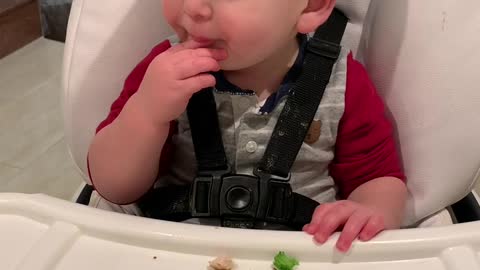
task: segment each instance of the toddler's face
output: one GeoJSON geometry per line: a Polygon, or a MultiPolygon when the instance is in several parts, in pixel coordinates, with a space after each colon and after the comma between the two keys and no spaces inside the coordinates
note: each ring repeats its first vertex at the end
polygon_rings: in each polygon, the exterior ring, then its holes
{"type": "Polygon", "coordinates": [[[176,32],[182,41],[192,39],[204,44],[204,47],[221,48],[226,50],[229,56],[227,60],[220,63],[223,70],[238,70],[250,67],[261,62],[285,46],[294,39],[297,33],[297,21],[300,15],[307,5],[308,0],[163,0],[164,15],[170,25],[176,32]]]}

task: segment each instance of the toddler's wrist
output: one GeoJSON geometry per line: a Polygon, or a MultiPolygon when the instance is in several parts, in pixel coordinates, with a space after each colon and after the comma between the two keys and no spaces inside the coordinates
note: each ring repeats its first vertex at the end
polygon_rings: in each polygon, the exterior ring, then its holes
{"type": "Polygon", "coordinates": [[[119,115],[119,119],[126,128],[133,128],[138,131],[142,130],[146,131],[150,133],[156,134],[167,131],[170,125],[170,121],[166,119],[162,119],[156,116],[147,108],[147,104],[141,100],[141,97],[135,93],[129,100],[125,106],[123,112],[119,115]]]}

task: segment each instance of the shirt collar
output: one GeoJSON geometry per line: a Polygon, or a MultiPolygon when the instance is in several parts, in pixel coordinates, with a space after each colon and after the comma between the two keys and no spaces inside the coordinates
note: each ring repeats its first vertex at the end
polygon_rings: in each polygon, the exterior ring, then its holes
{"type": "MultiPolygon", "coordinates": [[[[300,34],[298,35],[299,47],[299,52],[296,59],[294,63],[290,69],[286,74],[278,90],[274,93],[265,101],[264,105],[260,109],[260,113],[265,114],[270,113],[280,101],[283,97],[287,95],[290,91],[301,72],[303,66],[305,53],[305,49],[308,42],[308,38],[307,35],[300,34]]],[[[216,79],[216,83],[215,90],[220,93],[226,93],[234,95],[247,95],[252,96],[256,94],[253,90],[243,89],[234,84],[227,80],[222,71],[220,71],[213,73],[216,79]]]]}

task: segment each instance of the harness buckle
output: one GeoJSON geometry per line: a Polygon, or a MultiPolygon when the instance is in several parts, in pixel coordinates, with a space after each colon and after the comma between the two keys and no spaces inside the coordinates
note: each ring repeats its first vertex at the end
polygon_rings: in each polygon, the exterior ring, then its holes
{"type": "Polygon", "coordinates": [[[190,204],[191,212],[193,217],[207,217],[218,216],[220,211],[218,204],[219,201],[220,189],[222,185],[222,179],[227,175],[231,175],[231,169],[228,165],[227,168],[223,170],[213,171],[205,171],[199,172],[198,176],[194,179],[191,190],[190,195],[190,204]]]}
{"type": "Polygon", "coordinates": [[[284,177],[267,173],[257,168],[253,173],[259,178],[260,194],[260,200],[261,204],[258,209],[257,217],[267,222],[278,223],[288,223],[288,222],[293,214],[293,209],[294,205],[292,201],[294,198],[292,189],[289,183],[291,177],[291,173],[284,177]]]}
{"type": "Polygon", "coordinates": [[[293,193],[289,183],[290,175],[286,177],[274,176],[256,169],[253,175],[230,174],[229,170],[218,172],[202,172],[194,181],[190,196],[191,211],[193,217],[216,217],[221,218],[223,227],[244,228],[254,228],[256,221],[262,221],[276,223],[287,223],[292,215],[293,211],[292,206],[293,193]]]}

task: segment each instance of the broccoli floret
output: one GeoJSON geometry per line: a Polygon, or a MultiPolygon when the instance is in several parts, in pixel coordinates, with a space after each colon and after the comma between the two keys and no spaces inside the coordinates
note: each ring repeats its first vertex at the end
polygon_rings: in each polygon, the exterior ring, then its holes
{"type": "Polygon", "coordinates": [[[276,270],[292,270],[297,266],[299,265],[299,261],[296,259],[285,254],[285,252],[280,252],[275,256],[273,265],[276,270]]]}

